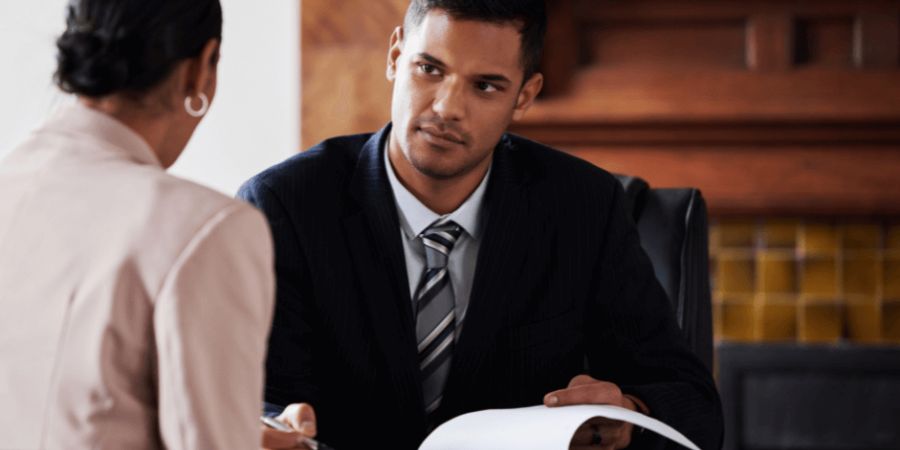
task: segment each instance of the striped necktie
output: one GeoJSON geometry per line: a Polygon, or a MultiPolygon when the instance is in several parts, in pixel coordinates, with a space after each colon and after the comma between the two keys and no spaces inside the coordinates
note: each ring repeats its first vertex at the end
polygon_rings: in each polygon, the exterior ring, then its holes
{"type": "Polygon", "coordinates": [[[423,391],[427,415],[431,415],[440,405],[444,387],[449,371],[455,335],[456,324],[454,296],[447,267],[448,255],[463,231],[460,226],[451,221],[432,225],[419,236],[424,244],[426,256],[426,266],[415,293],[416,330],[419,364],[423,382],[423,391]]]}

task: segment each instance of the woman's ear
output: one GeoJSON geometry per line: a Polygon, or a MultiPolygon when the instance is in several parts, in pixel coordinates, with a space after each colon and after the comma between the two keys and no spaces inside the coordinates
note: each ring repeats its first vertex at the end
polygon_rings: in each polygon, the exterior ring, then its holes
{"type": "Polygon", "coordinates": [[[188,65],[187,75],[184,86],[184,96],[195,96],[200,93],[205,93],[211,102],[215,92],[217,77],[217,69],[220,55],[219,50],[219,43],[218,39],[210,39],[204,46],[199,56],[191,60],[188,65]]]}

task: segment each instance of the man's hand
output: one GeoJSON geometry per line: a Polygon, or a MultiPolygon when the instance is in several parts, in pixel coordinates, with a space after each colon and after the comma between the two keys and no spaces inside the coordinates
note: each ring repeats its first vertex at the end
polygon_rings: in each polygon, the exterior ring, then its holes
{"type": "MultiPolygon", "coordinates": [[[[567,388],[549,393],[544,397],[544,404],[549,407],[585,404],[605,404],[623,407],[635,411],[639,411],[638,407],[632,397],[624,395],[618,386],[613,383],[597,380],[587,375],[578,375],[571,380],[567,388]]],[[[601,418],[588,421],[578,429],[570,444],[570,450],[594,450],[599,449],[608,450],[621,449],[625,448],[630,444],[633,427],[631,423],[601,418]]]]}
{"type": "Polygon", "coordinates": [[[304,444],[306,438],[314,438],[316,435],[316,419],[314,409],[307,403],[289,405],[276,419],[296,431],[289,432],[276,430],[265,426],[262,427],[262,439],[261,444],[264,449],[269,450],[298,449],[308,449],[309,447],[304,444]]]}

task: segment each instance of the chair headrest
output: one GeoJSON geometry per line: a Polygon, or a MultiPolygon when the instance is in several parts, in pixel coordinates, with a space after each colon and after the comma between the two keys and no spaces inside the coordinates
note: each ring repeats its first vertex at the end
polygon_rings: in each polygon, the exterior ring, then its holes
{"type": "Polygon", "coordinates": [[[632,217],[636,223],[640,216],[644,205],[644,196],[649,188],[649,184],[643,179],[638,177],[619,174],[613,174],[623,186],[625,192],[628,211],[630,212],[632,217]]]}

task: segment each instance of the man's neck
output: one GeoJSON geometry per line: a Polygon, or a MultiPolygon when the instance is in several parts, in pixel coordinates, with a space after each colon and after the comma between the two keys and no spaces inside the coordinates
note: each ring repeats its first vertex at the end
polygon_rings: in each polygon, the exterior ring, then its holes
{"type": "Polygon", "coordinates": [[[399,147],[391,143],[388,147],[388,158],[399,181],[423,204],[435,213],[442,215],[448,214],[458,209],[471,195],[482,181],[490,166],[491,158],[487,158],[480,164],[468,172],[457,177],[445,179],[437,179],[428,176],[416,170],[403,154],[399,147]]]}

